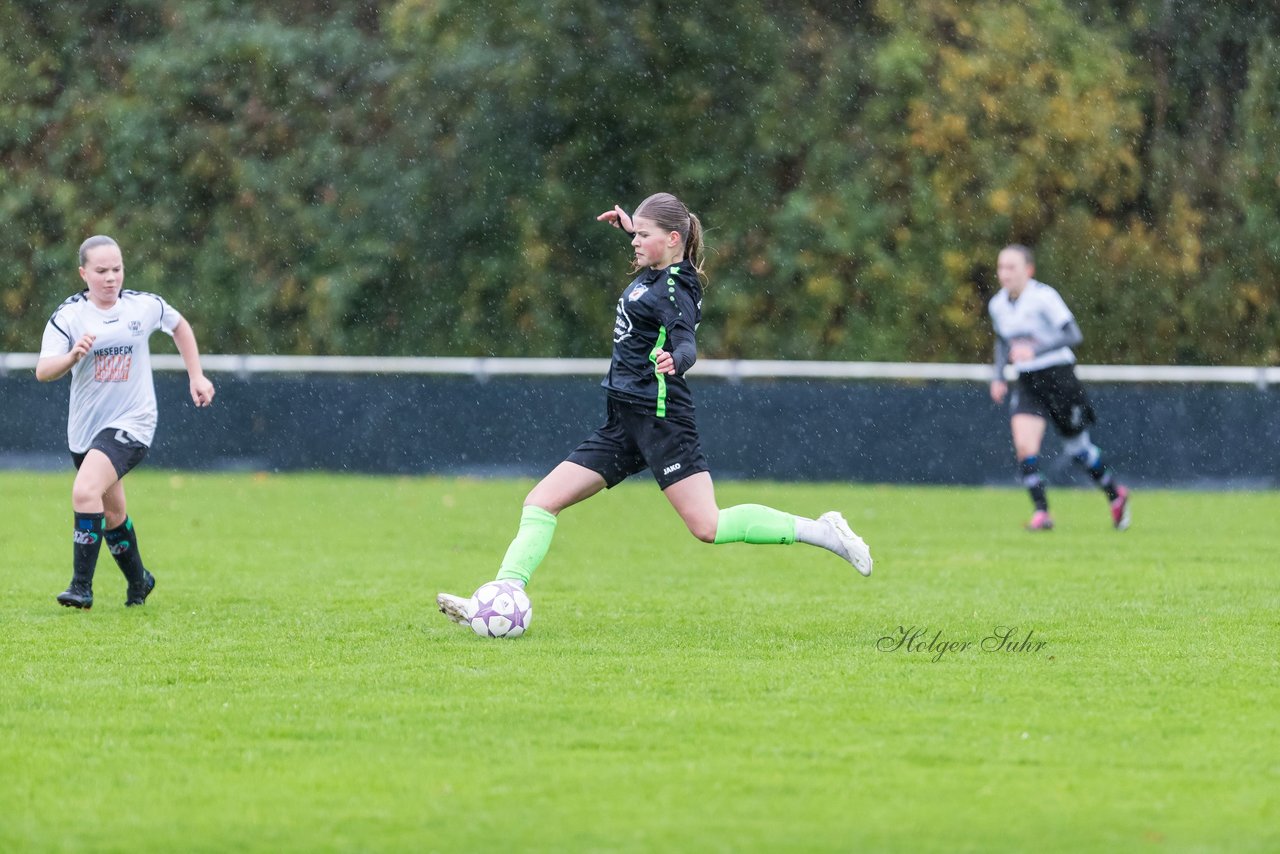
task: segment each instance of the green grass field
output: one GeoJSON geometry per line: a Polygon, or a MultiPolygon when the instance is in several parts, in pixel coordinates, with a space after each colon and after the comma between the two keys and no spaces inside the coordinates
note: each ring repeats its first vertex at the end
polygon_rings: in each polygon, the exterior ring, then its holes
{"type": "Polygon", "coordinates": [[[1059,530],[1043,536],[1022,532],[1028,504],[1021,491],[731,483],[719,485],[721,504],[755,501],[810,515],[837,506],[874,548],[876,575],[864,580],[836,558],[809,547],[707,546],[691,539],[651,482],[629,483],[564,514],[551,552],[530,586],[537,615],[526,638],[489,642],[447,622],[433,610],[436,591],[468,592],[491,575],[515,527],[527,482],[352,477],[176,474],[142,470],[127,481],[142,551],[159,584],[146,608],[124,609],[124,581],[104,549],[91,613],[59,608],[52,599],[70,577],[69,475],[0,474],[6,541],[0,669],[0,850],[237,851],[583,851],[1280,851],[1279,494],[1138,492],[1132,531],[1111,532],[1103,500],[1093,492],[1051,492],[1059,530]],[[973,646],[943,652],[887,648],[901,627],[973,646]],[[983,651],[981,642],[1003,625],[1033,639],[1026,650],[983,651]]]}

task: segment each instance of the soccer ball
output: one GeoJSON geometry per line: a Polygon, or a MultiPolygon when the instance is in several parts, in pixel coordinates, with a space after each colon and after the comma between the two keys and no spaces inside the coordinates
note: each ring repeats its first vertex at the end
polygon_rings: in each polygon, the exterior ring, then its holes
{"type": "Polygon", "coordinates": [[[520,637],[528,628],[532,618],[532,605],[523,588],[516,584],[505,581],[496,581],[484,585],[476,591],[473,597],[474,610],[470,622],[472,629],[481,637],[520,637]]]}

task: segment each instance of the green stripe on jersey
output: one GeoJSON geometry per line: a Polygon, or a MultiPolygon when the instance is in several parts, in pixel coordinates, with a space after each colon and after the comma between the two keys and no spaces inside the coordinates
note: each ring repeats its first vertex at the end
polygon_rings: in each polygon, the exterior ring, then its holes
{"type": "Polygon", "coordinates": [[[654,371],[658,385],[656,416],[664,419],[666,408],[666,386],[665,375],[657,370],[656,364],[659,352],[664,346],[667,335],[667,330],[665,326],[660,326],[658,338],[649,355],[649,360],[654,366],[654,371]]]}

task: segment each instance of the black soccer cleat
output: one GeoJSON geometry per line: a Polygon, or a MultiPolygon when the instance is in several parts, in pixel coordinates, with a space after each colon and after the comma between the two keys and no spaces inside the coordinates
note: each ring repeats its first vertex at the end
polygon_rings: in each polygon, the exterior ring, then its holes
{"type": "Polygon", "coordinates": [[[67,590],[61,593],[56,597],[59,604],[69,607],[85,610],[91,609],[93,602],[92,590],[88,586],[72,583],[67,590]]]}
{"type": "Polygon", "coordinates": [[[150,572],[144,569],[142,583],[138,585],[130,584],[127,593],[126,607],[139,606],[143,605],[146,599],[155,587],[155,578],[150,572]]]}

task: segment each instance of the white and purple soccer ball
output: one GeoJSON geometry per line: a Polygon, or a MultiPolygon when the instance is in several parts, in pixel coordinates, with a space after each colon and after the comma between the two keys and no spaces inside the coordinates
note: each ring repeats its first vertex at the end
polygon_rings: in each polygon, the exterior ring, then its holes
{"type": "Polygon", "coordinates": [[[474,608],[470,622],[472,629],[481,637],[510,638],[519,637],[528,629],[533,615],[530,599],[520,585],[506,581],[494,581],[479,588],[472,597],[474,608]]]}

